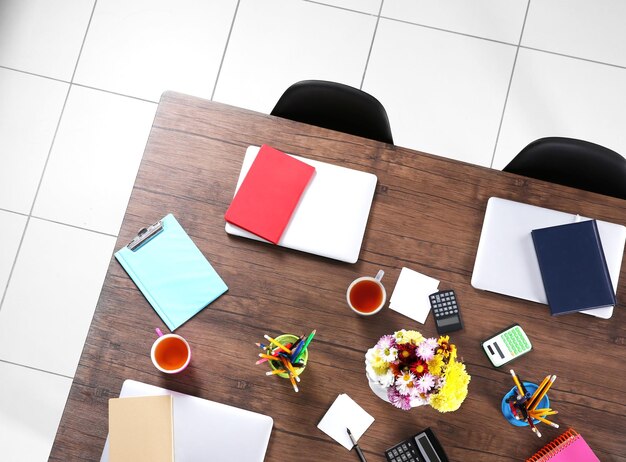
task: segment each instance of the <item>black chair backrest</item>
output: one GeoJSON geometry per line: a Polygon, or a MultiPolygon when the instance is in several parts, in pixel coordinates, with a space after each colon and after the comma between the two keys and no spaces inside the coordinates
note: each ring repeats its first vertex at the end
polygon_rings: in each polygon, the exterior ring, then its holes
{"type": "Polygon", "coordinates": [[[602,146],[582,140],[558,137],[548,137],[539,139],[531,143],[520,152],[503,170],[512,173],[610,196],[626,199],[626,159],[619,154],[602,146]]]}
{"type": "Polygon", "coordinates": [[[339,83],[316,80],[306,80],[294,84],[287,89],[281,97],[272,111],[271,115],[309,124],[367,138],[387,143],[394,144],[387,114],[381,103],[375,98],[367,93],[355,88],[339,83]]]}

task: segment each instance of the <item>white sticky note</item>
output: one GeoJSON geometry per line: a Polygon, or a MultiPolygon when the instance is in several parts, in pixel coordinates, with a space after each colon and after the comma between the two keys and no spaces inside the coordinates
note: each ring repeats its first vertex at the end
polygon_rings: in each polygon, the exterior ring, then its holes
{"type": "Polygon", "coordinates": [[[345,447],[346,449],[351,450],[353,445],[347,432],[348,427],[356,441],[360,438],[370,425],[374,422],[374,418],[364,410],[346,394],[340,394],[333,403],[327,412],[318,424],[318,428],[345,447]]]}
{"type": "Polygon", "coordinates": [[[405,267],[403,267],[391,297],[389,307],[394,310],[420,323],[424,324],[430,310],[430,302],[428,296],[433,293],[437,292],[440,281],[405,267]]]}

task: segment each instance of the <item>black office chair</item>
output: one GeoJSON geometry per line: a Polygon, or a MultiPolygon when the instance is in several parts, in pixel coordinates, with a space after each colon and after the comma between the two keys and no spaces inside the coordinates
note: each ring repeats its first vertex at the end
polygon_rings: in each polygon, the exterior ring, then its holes
{"type": "Polygon", "coordinates": [[[307,80],[295,83],[284,92],[272,111],[271,115],[330,129],[387,143],[394,144],[387,114],[381,103],[375,98],[367,93],[355,88],[338,83],[318,80],[307,80]]]}
{"type": "Polygon", "coordinates": [[[626,159],[619,154],[602,146],[582,140],[558,137],[549,137],[539,139],[531,143],[522,150],[503,170],[504,171],[610,196],[626,199],[626,159]]]}

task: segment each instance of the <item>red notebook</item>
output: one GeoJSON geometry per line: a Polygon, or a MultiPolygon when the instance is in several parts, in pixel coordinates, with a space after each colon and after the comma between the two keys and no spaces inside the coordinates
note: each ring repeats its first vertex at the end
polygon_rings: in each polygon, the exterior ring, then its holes
{"type": "Polygon", "coordinates": [[[267,145],[262,145],[259,151],[225,215],[226,221],[255,234],[275,244],[279,241],[305,189],[315,172],[315,168],[267,145]]]}
{"type": "Polygon", "coordinates": [[[587,444],[580,434],[570,427],[568,430],[542,448],[525,462],[546,462],[550,461],[565,462],[601,462],[598,458],[587,444]]]}

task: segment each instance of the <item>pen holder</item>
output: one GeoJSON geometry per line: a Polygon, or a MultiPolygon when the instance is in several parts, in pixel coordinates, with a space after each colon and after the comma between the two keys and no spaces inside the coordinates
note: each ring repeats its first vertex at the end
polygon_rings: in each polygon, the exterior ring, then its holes
{"type": "MultiPolygon", "coordinates": [[[[515,426],[527,426],[529,425],[527,421],[519,420],[515,419],[507,401],[507,399],[518,393],[517,387],[513,387],[503,398],[501,404],[501,410],[503,415],[509,423],[515,426]]],[[[523,382],[526,391],[532,395],[537,389],[539,385],[529,382],[523,382]]],[[[538,402],[537,408],[541,409],[550,407],[550,403],[547,394],[538,402]]],[[[540,424],[539,420],[533,418],[533,424],[540,424]]]]}
{"type": "MultiPolygon", "coordinates": [[[[299,338],[298,336],[291,334],[283,334],[276,337],[275,340],[283,345],[296,342],[299,338]]],[[[306,349],[299,360],[305,365],[301,367],[294,367],[296,375],[299,376],[304,370],[306,366],[308,359],[308,349],[306,349]]],[[[272,370],[283,369],[283,365],[277,361],[268,361],[269,365],[272,370]]],[[[288,379],[289,377],[288,373],[280,373],[275,375],[288,379]]]]}

